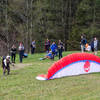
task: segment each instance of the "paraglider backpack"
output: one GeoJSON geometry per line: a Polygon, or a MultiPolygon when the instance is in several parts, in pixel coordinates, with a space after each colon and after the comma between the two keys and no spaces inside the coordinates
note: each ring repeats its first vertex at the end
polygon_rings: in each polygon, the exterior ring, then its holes
{"type": "Polygon", "coordinates": [[[4,61],[6,57],[4,56],[2,57],[1,58],[1,65],[3,68],[4,65],[4,61]]]}

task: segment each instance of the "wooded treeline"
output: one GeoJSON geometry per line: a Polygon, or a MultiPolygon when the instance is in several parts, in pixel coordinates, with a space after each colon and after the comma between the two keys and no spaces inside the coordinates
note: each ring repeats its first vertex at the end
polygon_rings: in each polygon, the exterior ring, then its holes
{"type": "Polygon", "coordinates": [[[36,48],[37,52],[43,52],[44,50],[44,43],[46,39],[47,38],[48,38],[52,41],[57,41],[60,39],[64,42],[66,50],[79,50],[80,46],[80,35],[84,33],[89,42],[93,36],[97,36],[100,41],[100,0],[0,0],[0,55],[3,55],[7,53],[14,42],[18,47],[18,43],[22,40],[24,44],[26,49],[26,53],[30,51],[30,45],[33,39],[34,40],[35,38],[36,42],[36,48]]]}

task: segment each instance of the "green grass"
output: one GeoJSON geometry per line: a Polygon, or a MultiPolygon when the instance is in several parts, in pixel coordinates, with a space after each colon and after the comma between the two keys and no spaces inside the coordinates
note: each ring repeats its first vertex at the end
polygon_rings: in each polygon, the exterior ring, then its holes
{"type": "MultiPolygon", "coordinates": [[[[3,76],[2,74],[2,70],[0,67],[0,100],[100,100],[100,73],[96,73],[92,74],[84,75],[70,77],[66,77],[58,79],[46,81],[39,81],[35,79],[36,76],[43,73],[44,74],[46,73],[51,64],[58,60],[58,57],[55,58],[55,61],[47,60],[39,61],[39,58],[44,56],[44,54],[37,54],[33,55],[28,55],[30,56],[26,59],[24,59],[23,63],[32,63],[32,65],[18,70],[12,70],[10,75],[8,76],[3,76]]],[[[73,52],[64,52],[64,56],[68,55],[69,54],[73,52]]],[[[19,63],[19,60],[17,55],[17,63],[19,63]]]]}

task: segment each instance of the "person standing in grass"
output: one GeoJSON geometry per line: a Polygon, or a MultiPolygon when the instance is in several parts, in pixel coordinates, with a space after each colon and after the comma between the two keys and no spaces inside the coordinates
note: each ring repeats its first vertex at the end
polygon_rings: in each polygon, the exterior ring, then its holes
{"type": "Polygon", "coordinates": [[[22,42],[19,44],[19,49],[18,47],[19,51],[19,55],[20,63],[22,63],[22,61],[24,53],[24,46],[22,42]]]}
{"type": "Polygon", "coordinates": [[[91,42],[90,45],[91,43],[91,50],[95,56],[96,54],[97,56],[98,46],[98,41],[96,37],[94,37],[91,42]]]}
{"type": "Polygon", "coordinates": [[[59,58],[60,60],[62,58],[63,46],[63,42],[60,40],[59,39],[58,46],[59,58]]]}
{"type": "Polygon", "coordinates": [[[57,47],[54,41],[51,46],[50,47],[50,48],[52,52],[53,59],[54,61],[55,51],[57,47]]]}
{"type": "Polygon", "coordinates": [[[11,59],[12,63],[15,63],[16,56],[16,52],[17,50],[15,45],[13,45],[11,49],[11,59]]]}
{"type": "Polygon", "coordinates": [[[34,54],[36,46],[36,44],[35,39],[33,42],[32,40],[31,47],[31,54],[34,54]]]}
{"type": "Polygon", "coordinates": [[[45,42],[45,47],[46,53],[49,53],[50,45],[50,41],[47,37],[47,40],[45,42]]]}
{"type": "Polygon", "coordinates": [[[98,41],[96,37],[94,37],[94,54],[97,55],[98,47],[98,41]]]}
{"type": "Polygon", "coordinates": [[[81,43],[80,41],[81,45],[81,51],[82,53],[85,52],[85,46],[87,42],[87,41],[84,35],[82,35],[81,38],[81,43]]]}

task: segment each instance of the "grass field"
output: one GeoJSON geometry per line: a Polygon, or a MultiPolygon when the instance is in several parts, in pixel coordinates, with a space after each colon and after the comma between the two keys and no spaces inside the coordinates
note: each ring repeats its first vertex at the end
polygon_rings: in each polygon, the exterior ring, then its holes
{"type": "MultiPolygon", "coordinates": [[[[84,75],[70,77],[66,77],[58,79],[46,81],[39,81],[35,79],[36,76],[40,74],[45,74],[50,66],[51,66],[51,64],[58,60],[58,57],[56,57],[55,61],[47,60],[40,61],[39,58],[43,57],[45,55],[43,54],[36,54],[34,55],[29,55],[29,57],[25,59],[24,58],[23,64],[26,65],[24,68],[21,68],[24,65],[20,65],[20,67],[19,69],[13,70],[11,70],[11,74],[8,76],[3,76],[2,73],[2,68],[0,68],[0,100],[100,100],[100,73],[96,73],[92,74],[84,75]],[[27,64],[30,64],[28,67],[27,64]]],[[[69,54],[73,52],[63,52],[64,56],[68,55],[69,54]]],[[[17,56],[17,63],[19,62],[17,56]]]]}

